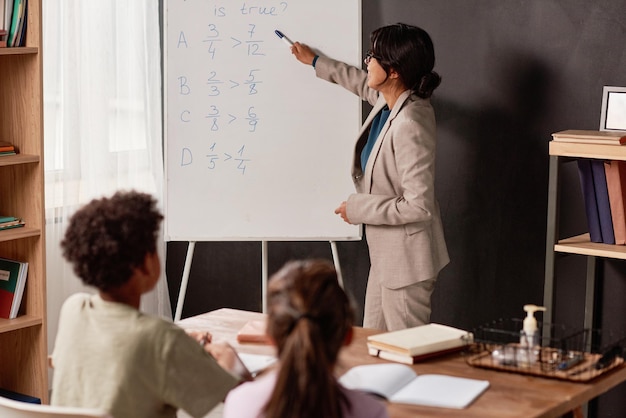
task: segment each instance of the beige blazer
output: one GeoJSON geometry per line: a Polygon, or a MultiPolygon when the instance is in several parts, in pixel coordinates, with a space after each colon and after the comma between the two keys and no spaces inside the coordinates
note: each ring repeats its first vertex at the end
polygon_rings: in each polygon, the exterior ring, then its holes
{"type": "Polygon", "coordinates": [[[381,94],[367,86],[367,72],[359,68],[321,56],[316,63],[316,75],[323,79],[340,85],[374,106],[358,133],[353,159],[352,176],[357,193],[350,195],[347,200],[347,217],[353,224],[364,224],[370,255],[370,278],[376,274],[386,288],[395,289],[436,277],[439,272],[449,261],[438,204],[434,188],[436,137],[436,125],[434,112],[429,99],[421,99],[407,90],[397,100],[373,148],[364,171],[360,168],[360,154],[366,142],[372,121],[376,115],[386,104],[381,94]]]}

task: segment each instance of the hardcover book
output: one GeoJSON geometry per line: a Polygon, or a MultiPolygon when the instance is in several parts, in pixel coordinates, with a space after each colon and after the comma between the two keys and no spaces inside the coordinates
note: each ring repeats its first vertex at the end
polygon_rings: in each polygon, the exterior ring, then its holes
{"type": "Polygon", "coordinates": [[[0,318],[11,319],[16,318],[18,313],[26,280],[28,267],[28,263],[12,260],[0,258],[0,318]]]}
{"type": "Polygon", "coordinates": [[[602,236],[598,211],[598,207],[596,199],[596,195],[590,159],[578,159],[577,162],[581,187],[589,233],[591,242],[602,243],[602,236]]]}
{"type": "Polygon", "coordinates": [[[402,354],[392,351],[376,349],[368,344],[368,353],[372,356],[391,361],[407,364],[412,364],[432,358],[454,353],[459,352],[466,348],[466,345],[461,346],[420,355],[413,356],[402,354]]]}
{"type": "Polygon", "coordinates": [[[559,132],[553,134],[553,140],[556,142],[584,143],[591,144],[622,145],[626,144],[626,132],[612,131],[602,131],[580,130],[567,130],[559,132]]]}
{"type": "Polygon", "coordinates": [[[3,229],[8,228],[19,227],[24,225],[24,222],[19,218],[8,216],[0,216],[0,230],[3,229]]]}
{"type": "Polygon", "coordinates": [[[367,340],[368,349],[376,349],[399,354],[406,356],[418,356],[466,346],[473,341],[473,335],[467,331],[445,325],[434,323],[401,330],[388,332],[369,336],[367,340]]]}
{"type": "Polygon", "coordinates": [[[23,402],[35,404],[41,404],[41,399],[39,398],[24,394],[0,388],[0,396],[13,400],[23,402]]]}
{"type": "Polygon", "coordinates": [[[605,170],[603,160],[592,159],[591,162],[596,199],[598,210],[598,216],[600,224],[600,228],[602,237],[602,242],[606,244],[615,244],[615,240],[611,215],[611,211],[605,170]]]}
{"type": "MultiPolygon", "coordinates": [[[[15,150],[15,148],[11,143],[5,142],[0,141],[0,152],[14,152],[15,150]]],[[[1,34],[1,30],[0,32],[1,34]]]]}
{"type": "Polygon", "coordinates": [[[626,244],[626,215],[625,211],[626,203],[626,161],[606,161],[604,165],[610,204],[611,215],[615,240],[615,244],[623,245],[626,244]]]}

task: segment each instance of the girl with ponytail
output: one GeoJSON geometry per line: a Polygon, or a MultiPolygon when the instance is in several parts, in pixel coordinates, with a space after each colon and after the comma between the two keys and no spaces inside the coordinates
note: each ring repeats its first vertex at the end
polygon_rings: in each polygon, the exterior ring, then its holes
{"type": "Polygon", "coordinates": [[[246,383],[231,391],[225,401],[224,418],[383,418],[388,416],[384,404],[366,394],[344,388],[335,379],[334,370],[341,347],[350,343],[352,335],[353,313],[350,301],[338,282],[336,272],[332,264],[324,260],[290,261],[270,279],[267,298],[268,308],[267,333],[276,346],[279,360],[277,369],[253,382],[246,383]]]}

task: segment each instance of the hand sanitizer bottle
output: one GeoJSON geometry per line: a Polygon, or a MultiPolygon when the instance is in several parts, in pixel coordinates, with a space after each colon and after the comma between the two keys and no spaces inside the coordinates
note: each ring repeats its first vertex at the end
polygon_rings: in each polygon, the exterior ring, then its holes
{"type": "Polygon", "coordinates": [[[527,314],[526,318],[523,321],[523,328],[520,334],[520,347],[518,355],[518,365],[528,367],[534,364],[537,360],[540,346],[537,322],[533,314],[537,311],[546,311],[545,307],[528,304],[523,307],[527,314]]]}

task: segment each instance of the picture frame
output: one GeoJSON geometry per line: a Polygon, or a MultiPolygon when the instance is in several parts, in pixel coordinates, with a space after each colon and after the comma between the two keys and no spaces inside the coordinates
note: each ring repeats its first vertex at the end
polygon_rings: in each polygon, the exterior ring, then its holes
{"type": "Polygon", "coordinates": [[[608,86],[604,86],[603,89],[602,108],[601,109],[600,128],[601,131],[626,131],[626,87],[608,86]]]}

